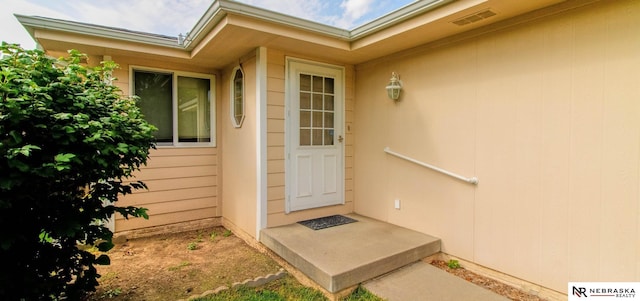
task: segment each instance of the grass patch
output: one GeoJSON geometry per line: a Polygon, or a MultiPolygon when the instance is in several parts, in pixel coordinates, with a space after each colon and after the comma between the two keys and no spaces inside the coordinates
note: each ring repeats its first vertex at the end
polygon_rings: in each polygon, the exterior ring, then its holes
{"type": "Polygon", "coordinates": [[[122,293],[122,290],[120,288],[116,288],[114,289],[110,289],[103,293],[103,298],[114,298],[118,296],[122,293]]]}
{"type": "Polygon", "coordinates": [[[447,262],[447,266],[452,269],[457,269],[461,267],[458,260],[457,260],[452,259],[447,262]]]}
{"type": "Polygon", "coordinates": [[[169,267],[168,270],[170,271],[174,271],[179,270],[184,267],[192,265],[191,264],[191,263],[187,261],[184,261],[179,264],[180,265],[169,267]]]}
{"type": "Polygon", "coordinates": [[[196,242],[191,242],[187,245],[187,249],[190,250],[195,250],[199,247],[198,246],[196,242]]]}
{"type": "MultiPolygon", "coordinates": [[[[321,292],[304,286],[299,283],[291,276],[287,276],[283,278],[272,282],[262,287],[257,288],[239,287],[224,291],[217,294],[197,299],[195,301],[225,301],[229,300],[234,301],[295,301],[299,300],[318,301],[326,301],[327,299],[321,292]]],[[[362,287],[358,287],[353,293],[342,300],[345,301],[382,301],[384,300],[372,294],[362,287]]]]}
{"type": "Polygon", "coordinates": [[[358,286],[356,290],[350,295],[343,299],[341,300],[346,301],[381,301],[385,299],[383,299],[375,295],[367,290],[363,287],[362,286],[358,286]]]}

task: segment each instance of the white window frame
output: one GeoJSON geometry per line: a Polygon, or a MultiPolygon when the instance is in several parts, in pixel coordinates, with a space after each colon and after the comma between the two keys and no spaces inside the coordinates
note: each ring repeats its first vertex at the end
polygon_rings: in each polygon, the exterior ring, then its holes
{"type": "Polygon", "coordinates": [[[241,66],[238,66],[233,69],[231,73],[230,84],[230,115],[232,123],[235,128],[241,128],[243,122],[245,118],[245,108],[246,104],[245,99],[246,99],[245,94],[245,75],[243,70],[241,66]],[[242,75],[242,115],[239,122],[236,120],[235,103],[236,96],[235,93],[235,76],[238,70],[242,75]]]}
{"type": "Polygon", "coordinates": [[[189,72],[158,68],[130,65],[129,68],[129,77],[130,95],[135,95],[135,86],[134,75],[135,71],[143,71],[164,73],[172,75],[172,120],[173,142],[158,142],[156,146],[160,148],[169,147],[216,147],[216,143],[217,139],[216,134],[217,130],[216,123],[216,114],[215,81],[216,77],[210,74],[189,72]],[[210,103],[210,142],[179,142],[178,131],[178,76],[206,79],[210,79],[210,85],[208,98],[210,103]]]}

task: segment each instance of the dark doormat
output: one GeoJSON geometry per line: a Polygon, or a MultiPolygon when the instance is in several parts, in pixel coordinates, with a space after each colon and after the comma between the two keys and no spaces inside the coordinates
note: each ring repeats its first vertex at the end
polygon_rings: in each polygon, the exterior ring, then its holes
{"type": "Polygon", "coordinates": [[[298,223],[307,227],[314,230],[318,230],[336,226],[357,222],[357,220],[345,216],[339,215],[330,216],[319,218],[308,220],[298,222],[298,223]]]}

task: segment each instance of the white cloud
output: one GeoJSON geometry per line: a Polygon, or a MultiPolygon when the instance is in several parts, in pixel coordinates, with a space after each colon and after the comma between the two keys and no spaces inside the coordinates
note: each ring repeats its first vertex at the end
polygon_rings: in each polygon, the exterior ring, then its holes
{"type": "Polygon", "coordinates": [[[72,4],[73,9],[80,18],[74,21],[84,22],[133,30],[156,33],[170,35],[177,35],[180,33],[184,33],[191,29],[206,10],[212,2],[208,0],[192,0],[188,1],[176,0],[138,0],[134,1],[126,0],[95,1],[69,0],[72,4]]]}
{"type": "MultiPolygon", "coordinates": [[[[20,44],[27,48],[34,48],[35,44],[26,31],[16,20],[12,13],[40,16],[146,32],[175,36],[190,31],[214,0],[88,0],[0,0],[0,36],[0,40],[20,44]]],[[[284,0],[236,0],[247,4],[308,20],[347,29],[362,24],[363,20],[371,20],[405,4],[411,0],[284,0]]]]}
{"type": "Polygon", "coordinates": [[[132,30],[176,36],[180,33],[185,33],[191,29],[206,10],[211,4],[212,0],[96,0],[92,1],[78,0],[53,1],[41,0],[34,0],[30,2],[23,0],[0,0],[0,7],[9,9],[0,9],[0,40],[20,44],[25,48],[32,49],[36,44],[12,14],[32,15],[128,29],[132,30]]]}
{"type": "Polygon", "coordinates": [[[281,13],[316,22],[332,25],[335,17],[330,14],[335,11],[335,0],[308,0],[304,1],[296,0],[236,0],[239,2],[281,13]]]}
{"type": "Polygon", "coordinates": [[[35,41],[31,38],[27,32],[17,20],[14,15],[15,14],[48,16],[53,18],[68,19],[72,17],[62,12],[61,12],[47,8],[43,6],[20,0],[0,0],[0,5],[3,9],[0,12],[0,41],[4,41],[10,43],[17,43],[26,49],[31,49],[35,48],[35,41]]]}
{"type": "Polygon", "coordinates": [[[339,6],[344,9],[342,17],[337,25],[347,28],[351,28],[358,20],[370,12],[374,0],[344,0],[339,6]]]}
{"type": "Polygon", "coordinates": [[[381,16],[412,1],[410,0],[309,0],[305,1],[295,0],[236,0],[240,2],[297,17],[346,29],[350,29],[374,18],[381,16]]]}

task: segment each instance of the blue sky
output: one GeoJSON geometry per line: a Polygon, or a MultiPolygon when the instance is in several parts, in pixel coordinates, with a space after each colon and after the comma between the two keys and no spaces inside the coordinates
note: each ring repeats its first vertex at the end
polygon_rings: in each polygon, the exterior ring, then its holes
{"type": "MultiPolygon", "coordinates": [[[[12,43],[19,43],[25,48],[35,48],[35,43],[12,14],[33,15],[102,25],[173,36],[189,31],[214,0],[48,0],[0,0],[0,40],[12,43]]],[[[237,0],[240,2],[310,20],[346,29],[350,29],[364,24],[410,3],[415,0],[237,0]]]]}

